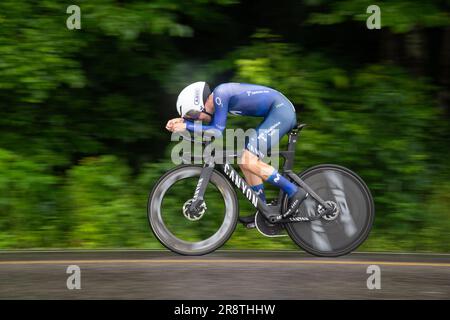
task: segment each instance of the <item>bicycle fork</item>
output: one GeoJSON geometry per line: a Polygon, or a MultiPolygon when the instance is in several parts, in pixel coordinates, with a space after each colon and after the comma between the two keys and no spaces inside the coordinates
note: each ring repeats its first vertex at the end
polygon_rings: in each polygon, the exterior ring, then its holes
{"type": "Polygon", "coordinates": [[[202,171],[195,190],[192,203],[189,205],[188,210],[191,212],[195,212],[199,210],[201,205],[204,203],[204,195],[210,179],[213,171],[214,169],[214,164],[212,163],[206,163],[203,167],[202,171]]]}

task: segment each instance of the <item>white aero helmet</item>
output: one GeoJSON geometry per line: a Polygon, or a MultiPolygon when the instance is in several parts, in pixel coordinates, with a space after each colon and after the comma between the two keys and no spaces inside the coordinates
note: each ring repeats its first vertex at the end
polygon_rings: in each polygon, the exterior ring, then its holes
{"type": "Polygon", "coordinates": [[[189,85],[182,90],[178,96],[177,102],[176,104],[177,110],[181,117],[187,116],[191,118],[196,118],[201,112],[205,112],[205,104],[208,97],[211,93],[209,86],[206,82],[196,82],[189,85]]]}

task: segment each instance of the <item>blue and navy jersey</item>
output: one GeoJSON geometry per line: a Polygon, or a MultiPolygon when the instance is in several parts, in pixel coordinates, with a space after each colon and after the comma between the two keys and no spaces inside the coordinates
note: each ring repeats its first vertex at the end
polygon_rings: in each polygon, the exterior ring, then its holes
{"type": "MultiPolygon", "coordinates": [[[[271,88],[259,85],[239,83],[224,83],[215,88],[213,92],[214,105],[215,109],[213,117],[210,124],[201,126],[202,130],[216,129],[221,131],[225,130],[228,113],[242,116],[265,117],[269,112],[274,104],[280,100],[287,100],[281,93],[271,88]]],[[[188,131],[194,131],[194,122],[185,120],[188,131]]]]}

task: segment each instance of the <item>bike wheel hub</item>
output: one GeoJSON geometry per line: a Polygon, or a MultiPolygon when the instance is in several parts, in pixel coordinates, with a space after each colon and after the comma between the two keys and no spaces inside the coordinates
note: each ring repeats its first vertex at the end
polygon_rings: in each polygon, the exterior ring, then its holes
{"type": "MultiPolygon", "coordinates": [[[[325,213],[322,217],[324,220],[331,221],[335,220],[338,216],[340,212],[338,207],[336,203],[333,201],[326,201],[327,205],[331,207],[329,210],[329,212],[325,213]]],[[[327,209],[320,204],[318,204],[317,211],[320,215],[321,214],[327,209]]]]}
{"type": "Polygon", "coordinates": [[[190,200],[186,201],[183,206],[183,214],[188,220],[192,221],[196,221],[202,218],[207,208],[205,202],[203,202],[196,208],[192,210],[190,205],[194,202],[191,198],[190,200]]]}

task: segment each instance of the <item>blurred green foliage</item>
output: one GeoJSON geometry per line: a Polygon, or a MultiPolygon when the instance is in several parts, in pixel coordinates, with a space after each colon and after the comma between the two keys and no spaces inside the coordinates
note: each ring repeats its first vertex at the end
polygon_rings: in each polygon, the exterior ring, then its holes
{"type": "MultiPolygon", "coordinates": [[[[65,25],[67,4],[52,0],[1,0],[0,5],[0,248],[95,248],[118,247],[161,248],[149,229],[146,217],[146,198],[157,178],[173,166],[170,160],[170,135],[163,129],[167,120],[177,116],[174,106],[177,92],[186,84],[203,78],[213,86],[225,81],[244,81],[271,86],[282,92],[294,103],[301,121],[310,125],[302,134],[298,147],[296,169],[300,171],[312,165],[329,162],[344,165],[359,173],[368,184],[375,198],[377,213],[374,230],[362,250],[413,250],[449,252],[450,248],[450,196],[449,137],[450,35],[449,2],[400,0],[377,2],[381,9],[382,30],[366,30],[366,9],[370,1],[349,0],[341,1],[287,1],[282,5],[268,1],[197,0],[193,1],[119,1],[115,0],[71,1],[81,7],[82,30],[68,30],[65,25]]],[[[268,239],[239,226],[225,248],[295,248],[289,239],[268,239]]],[[[255,127],[259,120],[231,117],[230,127],[255,127]]],[[[251,213],[252,207],[240,196],[241,215],[251,213]]],[[[176,190],[181,199],[194,190],[176,190]]],[[[173,216],[181,211],[173,204],[173,216]]]]}
{"type": "Polygon", "coordinates": [[[383,26],[388,27],[395,33],[404,33],[409,32],[418,27],[434,27],[447,26],[449,22],[449,15],[445,8],[445,3],[448,7],[449,1],[434,0],[423,2],[412,0],[387,0],[374,2],[369,0],[364,0],[324,1],[320,0],[316,1],[308,1],[313,6],[317,6],[321,4],[329,3],[328,13],[313,13],[308,21],[311,23],[330,25],[339,23],[349,19],[359,21],[365,22],[367,18],[366,9],[371,5],[375,4],[381,8],[383,26]]]}

